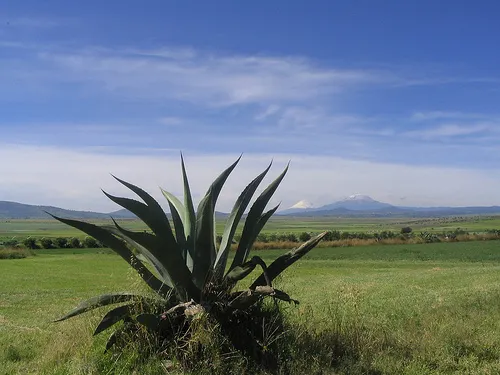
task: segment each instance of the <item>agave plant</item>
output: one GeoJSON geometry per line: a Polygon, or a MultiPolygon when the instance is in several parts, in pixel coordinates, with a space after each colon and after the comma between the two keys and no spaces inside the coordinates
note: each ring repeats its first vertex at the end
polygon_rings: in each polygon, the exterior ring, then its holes
{"type": "Polygon", "coordinates": [[[161,190],[168,202],[171,214],[171,221],[156,200],[141,188],[115,177],[120,182],[140,197],[144,202],[103,193],[110,199],[134,214],[148,226],[149,230],[135,232],[124,228],[113,220],[114,226],[98,226],[90,223],[53,216],[57,220],[83,231],[113,250],[134,268],[155,294],[156,298],[128,293],[106,294],[85,301],[56,321],[61,321],[99,307],[114,304],[120,304],[105,315],[95,330],[95,335],[122,321],[122,328],[112,334],[106,346],[106,351],[119,340],[119,334],[144,328],[166,339],[171,339],[180,328],[185,327],[200,314],[212,316],[219,321],[231,322],[231,317],[250,310],[266,297],[296,303],[288,294],[273,287],[273,280],[292,264],[317,245],[326,233],[321,234],[279,257],[268,266],[259,256],[249,257],[250,250],[259,233],[278,207],[265,211],[265,207],[287,172],[289,166],[257,197],[247,214],[234,256],[228,268],[230,251],[238,224],[258,187],[270,168],[271,164],[244,189],[236,201],[226,223],[220,243],[217,247],[215,228],[215,205],[220,192],[226,180],[237,164],[240,158],[225,170],[220,175],[211,185],[195,211],[183,159],[181,154],[181,165],[184,190],[184,203],[168,192],[161,190]],[[257,266],[262,267],[262,273],[244,290],[235,290],[236,283],[250,275],[257,266]]]}

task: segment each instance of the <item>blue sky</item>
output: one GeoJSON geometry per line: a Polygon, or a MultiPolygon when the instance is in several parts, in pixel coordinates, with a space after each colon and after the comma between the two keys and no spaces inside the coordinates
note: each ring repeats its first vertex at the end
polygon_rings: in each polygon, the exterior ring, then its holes
{"type": "Polygon", "coordinates": [[[0,148],[1,166],[0,199],[39,204],[52,204],[78,209],[114,209],[100,194],[100,186],[119,191],[107,173],[112,172],[156,192],[158,184],[177,193],[180,189],[178,153],[183,150],[198,198],[216,173],[243,151],[243,163],[229,182],[220,209],[228,209],[246,181],[274,157],[276,174],[291,158],[292,168],[277,197],[285,207],[305,198],[318,206],[357,192],[394,204],[415,205],[499,205],[500,127],[500,52],[496,46],[500,30],[498,1],[385,2],[362,1],[85,1],[18,1],[0,5],[0,148]]]}

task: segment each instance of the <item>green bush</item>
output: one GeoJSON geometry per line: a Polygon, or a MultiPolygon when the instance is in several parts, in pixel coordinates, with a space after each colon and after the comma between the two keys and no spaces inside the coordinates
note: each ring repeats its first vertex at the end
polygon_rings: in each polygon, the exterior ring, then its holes
{"type": "Polygon", "coordinates": [[[67,248],[68,246],[68,239],[64,237],[59,237],[55,239],[54,242],[55,247],[59,249],[67,248]]]}
{"type": "Polygon", "coordinates": [[[81,243],[79,239],[74,237],[72,238],[70,238],[68,242],[68,248],[81,248],[81,243]]]}
{"type": "Polygon", "coordinates": [[[8,239],[3,241],[2,244],[5,247],[15,247],[19,245],[19,240],[15,238],[11,238],[13,239],[8,239]]]}
{"type": "Polygon", "coordinates": [[[97,248],[101,247],[99,242],[94,238],[90,236],[88,236],[84,238],[82,245],[85,248],[97,248]]]}
{"type": "Polygon", "coordinates": [[[43,237],[45,238],[40,239],[40,243],[42,248],[45,249],[50,249],[54,248],[54,244],[51,238],[47,238],[43,237]]]}
{"type": "Polygon", "coordinates": [[[39,247],[37,243],[36,244],[36,239],[31,237],[27,237],[29,238],[24,239],[22,243],[24,247],[25,247],[28,249],[38,249],[39,247]]]}
{"type": "Polygon", "coordinates": [[[412,233],[412,228],[408,226],[406,227],[401,228],[401,234],[408,234],[412,233]]]}
{"type": "Polygon", "coordinates": [[[305,242],[311,239],[311,234],[307,232],[303,232],[301,233],[300,234],[298,238],[300,240],[298,241],[305,242]]]}

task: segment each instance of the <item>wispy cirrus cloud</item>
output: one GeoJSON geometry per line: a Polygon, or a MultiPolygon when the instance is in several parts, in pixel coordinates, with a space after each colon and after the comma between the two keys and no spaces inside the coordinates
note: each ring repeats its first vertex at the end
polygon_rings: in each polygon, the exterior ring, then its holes
{"type": "Polygon", "coordinates": [[[411,120],[416,121],[422,121],[445,120],[469,120],[474,119],[476,120],[487,119],[495,116],[478,113],[468,113],[456,111],[418,111],[411,114],[411,120]]]}
{"type": "MultiPolygon", "coordinates": [[[[406,82],[411,87],[415,78],[385,69],[349,68],[300,57],[226,54],[186,48],[164,48],[158,49],[77,47],[65,45],[39,45],[35,43],[6,46],[16,52],[0,61],[0,98],[8,103],[16,97],[22,107],[32,94],[36,110],[51,101],[54,106],[52,116],[62,110],[68,118],[23,125],[14,114],[12,123],[2,122],[4,141],[27,145],[40,143],[45,145],[72,144],[78,149],[89,148],[108,154],[121,152],[120,146],[131,155],[139,155],[147,151],[159,153],[168,149],[211,153],[218,152],[234,153],[239,152],[287,154],[291,151],[317,155],[327,155],[355,162],[394,163],[413,165],[474,165],[481,157],[490,159],[480,165],[495,165],[498,159],[493,153],[499,148],[487,137],[495,133],[499,123],[494,115],[448,109],[416,110],[411,103],[397,113],[388,112],[386,107],[364,112],[363,106],[383,95],[398,95],[398,85],[406,82]],[[441,144],[444,139],[447,143],[446,156],[441,144]],[[97,116],[90,118],[97,108],[97,116]]],[[[442,80],[437,76],[434,83],[442,85],[442,80]]],[[[433,80],[429,79],[426,84],[433,85],[433,80]]]]}
{"type": "Polygon", "coordinates": [[[373,83],[381,78],[373,72],[359,70],[335,68],[327,68],[316,66],[306,59],[277,57],[243,56],[222,56],[182,50],[164,50],[160,52],[136,51],[91,50],[79,52],[53,52],[40,54],[39,59],[46,64],[50,64],[71,78],[84,77],[87,82],[118,95],[132,95],[137,98],[160,99],[169,98],[190,101],[219,106],[265,103],[269,101],[297,101],[308,100],[325,95],[343,91],[352,86],[373,83]]]}
{"type": "Polygon", "coordinates": [[[494,126],[490,124],[478,124],[466,125],[448,124],[444,124],[436,127],[419,130],[409,131],[411,132],[405,132],[404,135],[409,136],[414,136],[426,138],[433,138],[454,137],[483,134],[494,132],[496,133],[500,131],[500,126],[494,126]]]}

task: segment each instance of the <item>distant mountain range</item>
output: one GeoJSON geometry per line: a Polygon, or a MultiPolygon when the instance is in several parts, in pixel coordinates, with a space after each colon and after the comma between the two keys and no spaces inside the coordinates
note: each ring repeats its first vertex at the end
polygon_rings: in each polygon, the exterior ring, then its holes
{"type": "MultiPolygon", "coordinates": [[[[283,216],[312,217],[357,217],[361,218],[374,217],[436,217],[470,215],[491,215],[500,214],[500,206],[494,206],[484,207],[480,206],[468,207],[403,207],[377,201],[366,195],[357,194],[342,200],[316,208],[310,203],[306,201],[301,201],[291,207],[275,214],[283,216]]],[[[57,207],[31,205],[6,201],[0,201],[0,219],[46,219],[51,217],[43,211],[49,212],[57,216],[76,219],[108,219],[112,217],[118,219],[127,219],[136,218],[133,214],[124,209],[107,213],[69,210],[57,207]]],[[[228,213],[216,212],[216,217],[226,217],[228,213]]]]}
{"type": "Polygon", "coordinates": [[[128,211],[124,209],[107,213],[102,213],[90,211],[81,211],[69,210],[51,206],[43,206],[31,205],[14,202],[4,201],[0,201],[0,218],[7,219],[45,219],[51,217],[43,211],[46,211],[58,216],[75,219],[103,219],[108,218],[111,216],[115,218],[134,218],[135,216],[128,211]]]}
{"type": "MultiPolygon", "coordinates": [[[[130,219],[137,217],[127,210],[123,209],[107,213],[103,213],[90,211],[80,211],[63,209],[58,207],[50,206],[45,206],[31,205],[7,201],[0,201],[0,219],[47,219],[51,217],[43,211],[46,211],[60,217],[75,219],[108,219],[112,217],[116,219],[130,219]]],[[[216,216],[222,217],[227,216],[227,214],[216,212],[216,216]]]]}
{"type": "Polygon", "coordinates": [[[500,214],[500,206],[445,207],[408,207],[396,206],[386,203],[377,201],[366,195],[355,194],[339,201],[316,208],[306,201],[301,201],[294,205],[288,209],[278,212],[277,215],[308,217],[326,216],[339,217],[440,217],[447,216],[500,214]]]}

